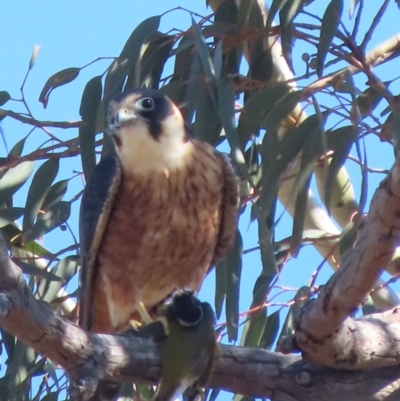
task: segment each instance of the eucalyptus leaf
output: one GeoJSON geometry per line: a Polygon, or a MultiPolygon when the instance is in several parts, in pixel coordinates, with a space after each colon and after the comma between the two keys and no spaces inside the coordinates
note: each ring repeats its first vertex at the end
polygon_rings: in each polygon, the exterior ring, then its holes
{"type": "Polygon", "coordinates": [[[317,46],[318,47],[316,60],[317,64],[317,68],[316,70],[319,77],[321,77],[323,72],[324,64],[330,46],[336,34],[341,18],[343,10],[343,0],[332,0],[329,4],[324,14],[322,21],[320,37],[317,46]]]}
{"type": "Polygon", "coordinates": [[[34,166],[34,162],[28,161],[19,164],[15,167],[11,168],[1,177],[0,182],[0,204],[10,200],[11,196],[25,183],[30,176],[33,170],[34,166]]]}
{"type": "Polygon", "coordinates": [[[239,295],[241,271],[242,267],[243,245],[241,234],[237,231],[232,249],[225,258],[226,264],[226,312],[227,328],[229,341],[236,341],[238,335],[239,317],[239,295]]]}
{"type": "Polygon", "coordinates": [[[25,206],[25,212],[23,220],[23,229],[24,231],[33,224],[52,183],[58,172],[59,166],[59,159],[49,159],[41,165],[34,175],[31,185],[29,189],[25,206]]]}
{"type": "Polygon", "coordinates": [[[42,103],[44,108],[46,108],[48,103],[51,92],[58,87],[66,84],[74,80],[78,76],[80,72],[80,68],[70,67],[72,68],[67,68],[60,71],[54,74],[48,79],[43,88],[41,92],[38,100],[42,103]]]}

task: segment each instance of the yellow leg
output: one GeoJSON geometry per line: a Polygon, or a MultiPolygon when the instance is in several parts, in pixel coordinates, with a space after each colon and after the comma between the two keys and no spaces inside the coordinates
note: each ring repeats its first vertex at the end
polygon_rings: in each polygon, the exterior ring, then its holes
{"type": "Polygon", "coordinates": [[[143,322],[145,325],[149,324],[153,322],[153,320],[146,309],[142,301],[138,305],[138,306],[137,310],[141,317],[143,322]]]}

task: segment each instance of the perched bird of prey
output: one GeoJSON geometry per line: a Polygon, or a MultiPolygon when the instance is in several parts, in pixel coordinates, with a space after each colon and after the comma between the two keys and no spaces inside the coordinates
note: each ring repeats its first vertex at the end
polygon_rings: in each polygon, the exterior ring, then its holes
{"type": "Polygon", "coordinates": [[[101,161],[95,169],[84,191],[80,214],[80,231],[82,260],[81,277],[80,323],[84,328],[96,332],[109,333],[127,330],[131,319],[140,320],[137,313],[140,305],[149,311],[177,290],[184,289],[198,291],[209,269],[229,251],[236,232],[238,201],[238,182],[228,158],[208,144],[193,138],[183,119],[178,107],[160,91],[149,89],[139,89],[122,93],[114,97],[108,104],[108,132],[113,138],[115,151],[101,161]]]}
{"type": "Polygon", "coordinates": [[[212,373],[215,358],[219,351],[218,345],[215,338],[215,317],[211,307],[208,303],[200,302],[190,291],[176,294],[165,312],[168,324],[168,331],[162,354],[162,376],[160,385],[153,401],[171,401],[188,389],[189,395],[189,400],[196,399],[199,389],[206,386],[212,373]]]}

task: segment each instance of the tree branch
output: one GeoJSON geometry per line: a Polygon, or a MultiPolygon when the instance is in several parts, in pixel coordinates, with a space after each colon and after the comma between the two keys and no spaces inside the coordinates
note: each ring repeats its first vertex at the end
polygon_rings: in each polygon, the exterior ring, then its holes
{"type": "MultiPolygon", "coordinates": [[[[160,374],[162,341],[133,335],[104,335],[87,332],[61,317],[55,315],[48,305],[35,300],[26,285],[21,271],[9,258],[2,238],[0,244],[0,325],[10,333],[66,370],[74,385],[74,389],[87,394],[94,390],[98,380],[104,378],[119,381],[151,382],[156,383],[160,378],[160,374]]],[[[274,401],[335,401],[339,392],[343,399],[351,399],[355,401],[384,400],[386,396],[400,396],[400,382],[398,378],[398,367],[381,369],[370,372],[360,372],[336,371],[303,361],[299,356],[288,356],[255,348],[234,347],[223,345],[210,385],[214,387],[255,397],[268,397],[274,401]]],[[[400,333],[398,321],[391,322],[392,316],[400,316],[394,314],[382,316],[382,323],[386,333],[400,333]],[[388,320],[383,324],[383,317],[388,320]]],[[[394,339],[394,334],[385,344],[395,352],[395,342],[387,342],[394,339]]]]}
{"type": "Polygon", "coordinates": [[[370,210],[355,248],[343,262],[340,268],[322,289],[318,299],[311,303],[303,310],[297,325],[296,337],[297,345],[303,350],[303,356],[310,360],[339,368],[352,369],[369,369],[398,364],[400,360],[399,353],[400,349],[395,345],[400,339],[400,318],[398,314],[400,309],[396,308],[388,315],[363,318],[357,321],[349,317],[364,301],[382,272],[390,261],[400,240],[400,158],[397,158],[392,170],[381,183],[372,200],[370,210]],[[387,318],[397,321],[389,329],[387,318]]]}
{"type": "Polygon", "coordinates": [[[0,117],[3,118],[7,116],[29,125],[41,128],[46,127],[61,128],[66,129],[71,128],[75,128],[79,127],[83,125],[83,121],[42,121],[27,117],[15,112],[10,110],[0,109],[0,117]]]}

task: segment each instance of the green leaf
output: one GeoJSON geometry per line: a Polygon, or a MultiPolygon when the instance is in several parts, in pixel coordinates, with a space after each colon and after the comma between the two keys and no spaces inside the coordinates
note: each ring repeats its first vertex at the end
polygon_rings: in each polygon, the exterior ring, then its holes
{"type": "Polygon", "coordinates": [[[54,261],[55,257],[52,253],[37,242],[35,241],[30,241],[26,243],[21,247],[20,248],[23,253],[24,253],[25,257],[45,257],[54,261]],[[31,253],[31,256],[26,255],[31,253]]]}
{"type": "Polygon", "coordinates": [[[326,113],[321,116],[316,114],[308,117],[298,128],[297,133],[302,130],[306,136],[302,151],[300,167],[293,189],[293,193],[296,198],[293,229],[291,244],[291,248],[294,255],[297,255],[298,249],[302,242],[304,224],[307,207],[308,195],[309,188],[313,171],[315,167],[315,164],[320,156],[325,153],[324,136],[320,119],[326,117],[326,113]]]}
{"type": "Polygon", "coordinates": [[[48,103],[49,97],[51,93],[54,89],[58,87],[66,84],[74,80],[79,74],[80,68],[71,67],[60,71],[54,74],[48,79],[43,88],[41,92],[38,100],[42,103],[44,108],[46,108],[48,103]]]}
{"type": "Polygon", "coordinates": [[[137,26],[128,39],[121,53],[117,59],[113,61],[108,70],[105,82],[104,97],[106,98],[121,91],[124,79],[127,75],[137,63],[140,58],[141,49],[143,44],[158,30],[161,16],[153,16],[143,21],[137,26]]]}
{"type": "Polygon", "coordinates": [[[69,181],[67,178],[66,180],[62,180],[52,185],[47,193],[42,205],[42,207],[45,211],[61,201],[65,194],[68,188],[68,185],[69,181]]]}
{"type": "Polygon", "coordinates": [[[22,241],[25,242],[31,241],[40,237],[51,231],[55,228],[58,227],[67,221],[70,215],[71,207],[70,202],[59,202],[47,210],[44,214],[40,214],[37,219],[36,223],[26,229],[23,233],[22,237],[22,241]]]}
{"type": "Polygon", "coordinates": [[[280,21],[281,29],[283,28],[284,29],[289,26],[300,11],[302,7],[303,4],[302,4],[304,0],[289,0],[286,2],[280,8],[280,21]]]}
{"type": "Polygon", "coordinates": [[[213,63],[211,58],[209,49],[204,37],[199,27],[195,21],[192,16],[192,27],[196,43],[196,49],[200,57],[204,72],[209,79],[213,81],[215,80],[215,72],[213,63]]]}
{"type": "Polygon", "coordinates": [[[143,55],[140,60],[140,65],[138,64],[132,68],[132,69],[129,73],[127,81],[125,86],[125,90],[136,87],[158,88],[164,67],[171,54],[172,48],[175,42],[175,37],[157,31],[151,36],[149,40],[145,45],[147,47],[143,55]],[[139,85],[136,83],[138,73],[140,74],[139,85]]]}
{"type": "Polygon", "coordinates": [[[273,75],[274,67],[271,51],[269,50],[264,51],[257,56],[252,62],[250,66],[250,76],[251,78],[262,82],[266,82],[270,81],[273,75]]]}
{"type": "Polygon", "coordinates": [[[266,349],[270,350],[275,341],[279,331],[280,323],[280,313],[281,312],[277,311],[268,316],[267,320],[262,337],[259,344],[260,347],[266,349]]]}
{"type": "Polygon", "coordinates": [[[31,174],[34,166],[34,162],[28,161],[19,164],[15,167],[8,170],[3,176],[0,180],[0,204],[10,200],[11,196],[25,183],[31,174]]]}
{"type": "Polygon", "coordinates": [[[102,92],[102,76],[96,76],[89,80],[86,85],[83,92],[80,105],[79,113],[85,123],[92,125],[96,118],[96,114],[101,100],[102,92]]]}
{"type": "Polygon", "coordinates": [[[360,1],[361,0],[351,0],[349,7],[349,19],[351,20],[354,14],[354,12],[356,8],[360,1]]]}
{"type": "Polygon", "coordinates": [[[24,231],[33,224],[47,194],[52,183],[58,172],[59,166],[59,159],[49,159],[41,165],[35,174],[28,192],[25,208],[25,213],[23,221],[23,229],[24,231]]]}
{"type": "Polygon", "coordinates": [[[7,102],[11,99],[11,97],[7,91],[0,91],[0,106],[4,105],[7,102]]]}
{"type": "Polygon", "coordinates": [[[281,43],[282,47],[282,52],[285,59],[290,69],[293,71],[292,60],[293,29],[293,21],[294,19],[300,11],[302,7],[303,0],[289,0],[282,6],[279,12],[280,20],[281,43]]]}
{"type": "Polygon", "coordinates": [[[246,323],[245,327],[243,331],[243,337],[241,342],[241,346],[258,347],[260,343],[267,321],[266,308],[264,308],[259,311],[255,313],[249,314],[249,319],[246,323]]]}
{"type": "Polygon", "coordinates": [[[223,64],[223,59],[222,44],[222,40],[221,40],[217,43],[214,55],[214,60],[213,62],[214,66],[216,80],[220,78],[223,64]]]}
{"type": "Polygon", "coordinates": [[[79,138],[81,153],[81,158],[83,170],[85,177],[87,183],[96,165],[95,145],[96,121],[97,114],[101,103],[102,87],[101,76],[97,76],[88,81],[85,87],[81,100],[80,109],[80,114],[85,124],[79,128],[79,138]]]}
{"type": "Polygon", "coordinates": [[[277,13],[278,12],[282,9],[288,0],[273,0],[270,7],[268,14],[266,25],[267,29],[269,30],[272,25],[272,24],[277,13]]]}
{"type": "Polygon", "coordinates": [[[226,261],[226,313],[228,337],[229,341],[236,341],[238,335],[239,313],[239,293],[243,251],[243,244],[241,235],[239,231],[237,231],[233,246],[225,259],[226,261]]]}
{"type": "Polygon", "coordinates": [[[301,91],[291,91],[285,95],[285,96],[278,100],[271,110],[267,115],[263,122],[263,126],[267,129],[275,128],[284,118],[288,116],[290,112],[294,109],[301,99],[302,93],[301,91]]]}
{"type": "Polygon", "coordinates": [[[250,13],[250,11],[254,2],[254,0],[241,0],[239,4],[238,16],[238,20],[237,24],[239,31],[242,30],[248,20],[250,13]]]}
{"type": "Polygon", "coordinates": [[[227,274],[226,270],[227,268],[227,264],[226,259],[221,260],[215,268],[215,302],[214,300],[215,308],[215,312],[218,320],[220,318],[224,301],[226,296],[226,284],[227,284],[226,280],[227,274]]]}
{"type": "Polygon", "coordinates": [[[341,18],[343,10],[343,0],[332,0],[329,4],[324,14],[321,27],[321,31],[320,36],[317,47],[318,47],[316,60],[317,64],[316,70],[319,77],[321,77],[323,72],[324,64],[329,48],[336,34],[341,18]]]}
{"type": "Polygon", "coordinates": [[[18,267],[22,270],[24,274],[27,274],[44,278],[47,280],[54,281],[62,281],[62,278],[39,267],[22,261],[18,259],[14,258],[13,260],[18,267]]]}
{"type": "Polygon", "coordinates": [[[29,264],[15,258],[12,260],[20,267],[24,274],[32,275],[36,276],[41,277],[50,281],[54,281],[61,282],[62,278],[50,272],[35,265],[29,264]]]}
{"type": "Polygon", "coordinates": [[[351,149],[357,138],[357,130],[352,126],[345,126],[333,131],[327,133],[327,144],[329,149],[334,150],[334,152],[328,167],[326,178],[325,186],[324,203],[329,213],[332,194],[333,184],[339,171],[346,161],[351,149]]]}
{"type": "Polygon", "coordinates": [[[365,117],[371,114],[371,113],[378,105],[383,98],[381,92],[374,87],[370,87],[362,93],[357,99],[356,101],[361,117],[365,117]]]}
{"type": "Polygon", "coordinates": [[[9,224],[11,224],[22,216],[24,212],[24,208],[14,207],[10,207],[12,208],[1,209],[0,212],[0,228],[1,228],[9,224]]]}
{"type": "Polygon", "coordinates": [[[265,117],[274,107],[278,101],[288,94],[291,89],[290,86],[285,83],[277,83],[269,86],[252,95],[245,103],[242,111],[239,117],[238,125],[237,129],[241,148],[244,149],[248,140],[256,131],[261,125],[265,117]]]}
{"type": "Polygon", "coordinates": [[[298,189],[298,193],[296,198],[295,207],[295,212],[293,218],[293,229],[291,243],[291,254],[295,257],[297,257],[300,246],[303,242],[303,237],[304,225],[307,209],[308,198],[309,190],[311,182],[312,175],[313,174],[309,173],[305,180],[303,185],[298,189]]]}
{"type": "Polygon", "coordinates": [[[8,156],[8,158],[16,157],[20,157],[22,153],[27,137],[25,137],[17,142],[13,147],[9,153],[8,156]]]}
{"type": "Polygon", "coordinates": [[[234,121],[235,117],[234,102],[235,98],[235,94],[233,90],[228,81],[224,79],[220,79],[217,84],[218,98],[218,104],[221,121],[225,131],[231,150],[235,152],[235,151],[239,149],[239,143],[237,130],[234,121]]]}
{"type": "Polygon", "coordinates": [[[304,286],[299,289],[294,298],[295,303],[290,307],[278,339],[277,350],[281,352],[286,353],[293,352],[293,348],[295,347],[295,327],[296,319],[298,319],[304,306],[309,300],[311,293],[310,287],[304,286]]]}
{"type": "Polygon", "coordinates": [[[51,274],[55,275],[63,280],[62,281],[56,282],[52,280],[48,281],[42,281],[38,288],[38,298],[49,303],[53,302],[57,296],[60,289],[76,274],[78,267],[80,257],[76,255],[72,255],[63,259],[56,264],[51,270],[51,274]]]}
{"type": "Polygon", "coordinates": [[[210,92],[209,86],[201,85],[197,94],[196,113],[195,117],[194,130],[196,137],[214,146],[216,145],[220,137],[222,126],[221,122],[215,94],[210,92]]]}

